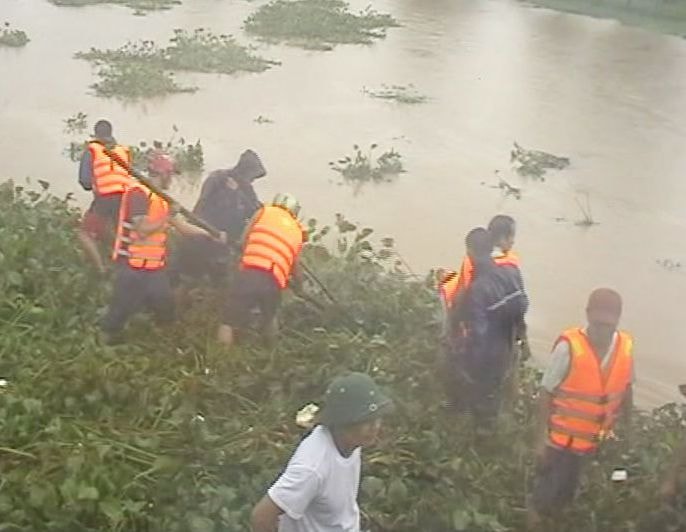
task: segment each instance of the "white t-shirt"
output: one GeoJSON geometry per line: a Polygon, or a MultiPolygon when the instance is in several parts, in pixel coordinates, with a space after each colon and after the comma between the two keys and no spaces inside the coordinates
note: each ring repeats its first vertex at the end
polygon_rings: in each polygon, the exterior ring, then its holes
{"type": "Polygon", "coordinates": [[[285,471],[268,491],[269,498],[284,512],[279,521],[278,532],[360,532],[360,515],[357,499],[360,481],[361,461],[361,453],[359,447],[348,457],[343,457],[338,450],[329,431],[326,427],[319,425],[300,444],[288,464],[285,471]]]}

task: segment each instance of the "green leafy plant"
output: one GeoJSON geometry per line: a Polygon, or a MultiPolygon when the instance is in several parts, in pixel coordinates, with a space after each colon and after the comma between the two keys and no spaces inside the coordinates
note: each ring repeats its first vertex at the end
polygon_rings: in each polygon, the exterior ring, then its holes
{"type": "Polygon", "coordinates": [[[3,26],[0,29],[0,47],[4,46],[7,47],[24,47],[30,40],[26,33],[22,30],[12,29],[12,28],[9,22],[4,22],[3,26]]]}
{"type": "Polygon", "coordinates": [[[525,149],[515,142],[511,154],[511,161],[515,170],[520,176],[534,178],[532,179],[543,181],[548,170],[553,169],[561,170],[569,166],[570,162],[569,158],[557,156],[543,151],[525,149]]]}
{"type": "MultiPolygon", "coordinates": [[[[367,371],[393,395],[397,409],[386,421],[379,443],[367,451],[360,498],[364,528],[375,532],[460,531],[524,531],[525,500],[534,473],[533,454],[536,391],[540,372],[524,368],[518,397],[494,436],[479,440],[465,421],[451,417],[440,409],[442,395],[436,361],[438,328],[435,318],[439,306],[431,280],[410,277],[395,256],[392,239],[375,239],[374,231],[338,215],[329,227],[309,219],[310,238],[303,257],[335,295],[340,305],[328,304],[322,311],[289,294],[285,297],[279,342],[274,351],[247,344],[226,353],[213,342],[218,318],[209,296],[187,310],[173,329],[157,329],[145,316],[131,324],[125,346],[104,348],[97,340],[98,320],[111,288],[108,280],[92,276],[79,253],[74,228],[81,213],[70,201],[51,196],[48,183],[39,181],[36,190],[10,182],[0,185],[0,417],[1,446],[0,514],[6,530],[247,531],[250,511],[289,458],[301,434],[293,419],[301,405],[320,398],[330,378],[346,370],[367,371]]],[[[668,404],[652,412],[636,412],[631,440],[609,441],[584,470],[582,489],[574,506],[555,523],[558,532],[683,530],[684,505],[662,509],[657,494],[658,477],[684,433],[685,405],[668,404]],[[620,465],[629,471],[628,481],[618,485],[608,480],[612,469],[620,465]]],[[[306,286],[317,297],[316,285],[306,286]]]]}
{"type": "Polygon", "coordinates": [[[329,163],[331,169],[339,173],[343,178],[345,182],[360,185],[369,182],[379,183],[392,181],[401,173],[405,172],[402,162],[402,155],[392,148],[374,159],[374,152],[379,146],[373,143],[365,154],[358,145],[353,145],[354,155],[344,157],[335,162],[329,163]]]}
{"type": "Polygon", "coordinates": [[[374,39],[384,38],[388,28],[398,26],[397,20],[387,14],[381,14],[369,8],[356,14],[351,12],[347,3],[341,0],[275,0],[262,6],[245,20],[244,27],[247,32],[269,41],[281,42],[310,49],[331,50],[336,44],[371,44],[374,39]]]}
{"type": "Polygon", "coordinates": [[[406,86],[398,85],[390,85],[392,86],[383,85],[378,89],[371,89],[363,88],[363,93],[373,98],[388,100],[394,101],[398,103],[409,104],[416,104],[428,102],[428,97],[422,94],[418,93],[412,84],[406,86]]]}
{"type": "Polygon", "coordinates": [[[99,67],[98,74],[101,80],[93,85],[96,94],[105,97],[117,97],[133,99],[153,97],[182,92],[194,92],[198,88],[180,86],[173,80],[173,72],[185,71],[190,72],[229,74],[240,72],[261,72],[278,63],[260,58],[252,54],[249,49],[238,44],[231,35],[216,35],[202,28],[190,32],[179,29],[175,30],[168,46],[162,48],[150,40],[130,42],[118,49],[100,50],[93,48],[87,52],[78,52],[75,57],[91,62],[99,67]]]}

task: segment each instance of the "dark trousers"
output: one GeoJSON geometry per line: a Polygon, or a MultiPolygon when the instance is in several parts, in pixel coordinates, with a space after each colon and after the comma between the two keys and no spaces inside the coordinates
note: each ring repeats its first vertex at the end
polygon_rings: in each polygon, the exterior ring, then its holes
{"type": "Polygon", "coordinates": [[[144,309],[153,312],[158,322],[166,323],[175,320],[175,310],[174,299],[167,273],[164,268],[157,270],[138,270],[122,264],[118,266],[111,301],[107,313],[102,322],[102,330],[110,334],[117,334],[121,332],[130,318],[136,313],[144,309]]]}
{"type": "Polygon", "coordinates": [[[584,456],[575,454],[570,451],[548,447],[542,462],[538,467],[531,503],[533,507],[538,513],[546,515],[553,515],[573,501],[579,484],[580,476],[585,460],[584,456]]]}

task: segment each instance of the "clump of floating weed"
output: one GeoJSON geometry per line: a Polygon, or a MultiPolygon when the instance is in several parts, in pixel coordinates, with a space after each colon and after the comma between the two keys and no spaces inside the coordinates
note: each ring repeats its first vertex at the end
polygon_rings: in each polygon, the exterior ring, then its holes
{"type": "Polygon", "coordinates": [[[366,183],[392,182],[400,173],[405,172],[400,153],[391,148],[375,158],[374,152],[379,146],[373,143],[365,153],[357,144],[353,146],[354,153],[329,164],[331,168],[342,176],[345,182],[360,186],[366,183]]]}
{"type": "Polygon", "coordinates": [[[30,40],[26,33],[22,30],[12,29],[12,28],[9,22],[5,22],[1,28],[0,26],[0,46],[11,47],[24,47],[30,40]]]}
{"type": "Polygon", "coordinates": [[[530,177],[537,180],[544,181],[545,175],[549,169],[554,169],[561,170],[569,166],[570,162],[569,158],[557,156],[543,151],[525,149],[515,142],[511,154],[511,161],[516,172],[523,177],[530,177]]]}
{"type": "Polygon", "coordinates": [[[412,84],[406,86],[400,85],[390,85],[392,86],[383,85],[378,89],[371,89],[363,88],[363,92],[373,98],[389,100],[405,104],[416,104],[428,102],[428,97],[416,91],[416,90],[412,84]]]}
{"type": "Polygon", "coordinates": [[[100,79],[93,87],[98,95],[105,97],[118,97],[131,99],[152,97],[182,92],[193,92],[198,88],[181,86],[173,78],[174,71],[228,74],[239,72],[261,72],[278,63],[257,56],[251,53],[250,49],[239,44],[229,35],[216,35],[200,27],[191,33],[177,28],[167,47],[161,47],[150,40],[128,43],[118,49],[100,50],[93,48],[87,52],[78,52],[75,57],[87,60],[100,67],[99,73],[100,79]]]}
{"type": "Polygon", "coordinates": [[[246,19],[244,26],[246,31],[269,41],[276,41],[311,49],[329,50],[338,44],[370,44],[376,39],[384,38],[387,28],[394,27],[399,25],[393,17],[387,14],[382,14],[368,8],[358,13],[351,12],[347,3],[341,0],[274,0],[260,8],[246,19]]]}

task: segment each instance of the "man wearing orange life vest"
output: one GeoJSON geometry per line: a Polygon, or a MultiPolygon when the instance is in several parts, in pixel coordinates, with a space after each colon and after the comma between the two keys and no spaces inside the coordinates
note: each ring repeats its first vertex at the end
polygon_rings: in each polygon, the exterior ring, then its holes
{"type": "Polygon", "coordinates": [[[255,310],[260,314],[257,329],[267,341],[273,340],[276,332],[276,314],[280,303],[282,291],[288,287],[291,280],[293,290],[300,291],[301,277],[298,260],[307,233],[297,217],[301,206],[291,194],[277,194],[271,205],[265,205],[256,212],[247,228],[243,240],[243,249],[238,272],[229,293],[218,332],[218,340],[228,347],[233,344],[236,330],[245,330],[251,326],[252,317],[255,310]]]}
{"type": "Polygon", "coordinates": [[[81,160],[79,171],[79,182],[84,189],[93,191],[94,198],[88,210],[84,215],[79,231],[79,238],[86,253],[101,274],[105,272],[105,266],[98,249],[98,243],[111,239],[111,232],[116,227],[122,195],[132,180],[127,171],[110,159],[105,153],[105,148],[109,148],[130,165],[131,161],[130,151],[128,147],[117,144],[112,134],[112,125],[107,120],[99,120],[94,126],[94,139],[88,143],[81,160]]]}
{"type": "Polygon", "coordinates": [[[538,471],[529,511],[529,529],[539,531],[543,516],[551,516],[573,500],[585,457],[594,453],[603,440],[613,435],[612,429],[621,414],[629,424],[632,405],[632,384],[634,380],[634,367],[631,335],[617,330],[621,314],[622,303],[620,295],[611,289],[601,288],[591,292],[587,307],[588,326],[584,328],[572,328],[562,333],[554,348],[550,365],[543,377],[540,401],[542,429],[537,451],[538,471]]]}
{"type": "MultiPolygon", "coordinates": [[[[491,235],[494,245],[494,251],[493,258],[495,263],[500,266],[511,266],[520,267],[519,257],[512,250],[514,243],[516,226],[513,218],[506,215],[497,215],[490,220],[488,230],[491,235]]],[[[445,271],[439,283],[439,292],[445,313],[453,306],[460,303],[465,290],[473,280],[474,274],[474,265],[470,258],[466,255],[458,271],[445,271]]]]}
{"type": "MultiPolygon", "coordinates": [[[[107,343],[116,343],[129,318],[144,307],[152,310],[159,322],[171,322],[175,317],[174,299],[166,269],[167,261],[167,241],[169,225],[183,234],[213,238],[203,229],[191,224],[174,212],[168,202],[139,182],[132,182],[126,189],[122,198],[112,259],[116,264],[117,270],[111,302],[106,315],[103,320],[102,327],[107,343]]],[[[149,181],[161,189],[168,189],[174,164],[163,154],[159,154],[149,161],[149,181]]]]}

